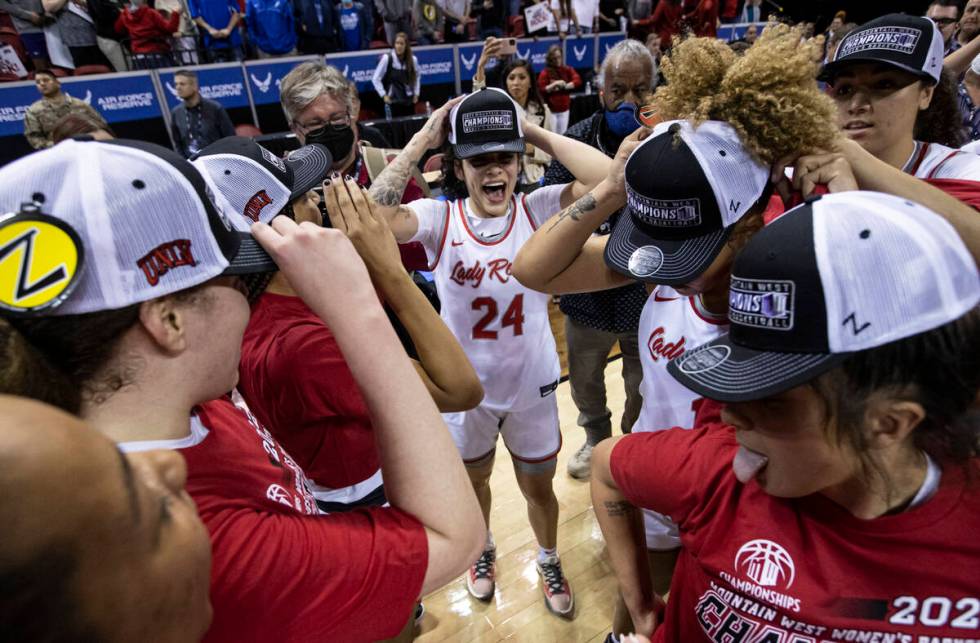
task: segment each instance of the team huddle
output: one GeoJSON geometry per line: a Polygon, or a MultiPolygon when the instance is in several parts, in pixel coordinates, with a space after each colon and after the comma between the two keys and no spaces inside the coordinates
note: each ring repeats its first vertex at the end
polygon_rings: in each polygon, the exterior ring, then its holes
{"type": "MultiPolygon", "coordinates": [[[[980,641],[980,217],[980,157],[923,133],[941,132],[940,96],[950,88],[940,32],[930,19],[890,14],[854,29],[821,67],[799,30],[772,22],[744,55],[709,37],[678,40],[661,65],[666,84],[623,101],[634,118],[610,153],[535,125],[505,90],[487,88],[448,101],[369,184],[337,173],[349,116],[317,112],[318,92],[286,112],[304,146],[281,159],[247,138],[223,138],[189,160],[149,143],[71,139],[0,168],[0,426],[0,519],[8,531],[0,555],[0,640],[335,641],[409,640],[421,598],[462,574],[475,601],[494,598],[497,567],[489,484],[500,436],[510,456],[538,548],[536,566],[545,606],[558,618],[575,618],[575,595],[558,550],[559,504],[553,486],[561,440],[556,394],[561,370],[547,310],[552,296],[638,287],[646,293],[639,322],[642,407],[623,435],[589,443],[592,501],[620,592],[608,640],[801,642],[808,641],[980,641]],[[548,154],[572,180],[521,191],[522,158],[530,148],[548,154]],[[420,244],[438,297],[438,310],[402,265],[398,244],[420,244]],[[442,199],[420,197],[413,177],[427,152],[443,149],[442,199]]],[[[314,64],[282,82],[295,84],[334,73],[314,64]]],[[[606,68],[636,64],[612,51],[606,68]]]]}

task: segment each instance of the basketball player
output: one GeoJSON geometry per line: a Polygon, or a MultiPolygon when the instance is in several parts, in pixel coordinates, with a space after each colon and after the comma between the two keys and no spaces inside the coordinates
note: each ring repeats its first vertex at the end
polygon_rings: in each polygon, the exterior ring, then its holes
{"type": "Polygon", "coordinates": [[[966,415],[980,388],[980,280],[975,262],[954,228],[939,215],[905,199],[877,193],[853,191],[819,197],[783,215],[754,236],[736,258],[731,273],[730,332],[671,361],[670,374],[699,395],[725,403],[719,421],[689,430],[676,429],[611,438],[596,447],[592,483],[593,503],[636,630],[658,642],[821,640],[968,640],[978,630],[975,564],[980,558],[979,424],[966,415]],[[645,576],[635,573],[635,560],[643,547],[636,507],[648,507],[671,516],[680,527],[682,547],[666,609],[645,576]]]}
{"type": "MultiPolygon", "coordinates": [[[[575,602],[556,550],[558,506],[552,487],[560,441],[555,391],[560,371],[547,311],[548,296],[526,288],[511,276],[511,264],[522,244],[547,217],[576,200],[604,177],[610,159],[588,146],[520,122],[520,109],[504,91],[486,88],[441,107],[371,187],[371,193],[384,208],[398,242],[419,241],[425,247],[442,301],[441,315],[472,361],[486,393],[481,405],[468,412],[444,414],[474,486],[488,525],[491,501],[489,483],[499,434],[512,457],[518,484],[527,501],[529,519],[539,546],[537,565],[547,608],[559,616],[572,617],[575,602]],[[543,188],[520,198],[514,196],[525,139],[566,163],[579,179],[571,184],[543,188]],[[450,201],[420,200],[399,207],[399,199],[409,172],[426,150],[444,143],[447,115],[450,124],[442,185],[450,201]]],[[[494,594],[495,545],[488,529],[486,549],[467,574],[467,589],[479,600],[490,600],[494,594]]]]}

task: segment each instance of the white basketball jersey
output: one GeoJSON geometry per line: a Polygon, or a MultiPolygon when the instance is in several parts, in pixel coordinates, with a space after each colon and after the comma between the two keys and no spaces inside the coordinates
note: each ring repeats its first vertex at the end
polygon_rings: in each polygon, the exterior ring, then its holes
{"type": "Polygon", "coordinates": [[[916,140],[914,151],[902,170],[921,179],[950,179],[980,181],[980,156],[969,152],[952,148],[935,143],[924,143],[916,140]]]}
{"type": "Polygon", "coordinates": [[[666,368],[669,361],[683,354],[686,350],[713,340],[728,331],[727,318],[704,311],[698,297],[683,297],[668,287],[660,286],[648,297],[639,322],[639,350],[643,376],[640,388],[643,400],[641,412],[632,430],[636,432],[650,432],[674,427],[691,428],[695,417],[693,404],[700,396],[686,388],[669,375],[666,368]]]}
{"type": "Polygon", "coordinates": [[[441,246],[434,259],[432,270],[441,301],[441,317],[457,338],[474,367],[484,388],[483,407],[501,411],[518,411],[531,407],[553,393],[560,372],[556,348],[549,321],[548,306],[550,296],[527,288],[511,275],[512,263],[518,251],[535,230],[524,198],[512,200],[511,215],[505,232],[492,241],[480,240],[468,226],[462,200],[450,203],[441,240],[441,246]]]}

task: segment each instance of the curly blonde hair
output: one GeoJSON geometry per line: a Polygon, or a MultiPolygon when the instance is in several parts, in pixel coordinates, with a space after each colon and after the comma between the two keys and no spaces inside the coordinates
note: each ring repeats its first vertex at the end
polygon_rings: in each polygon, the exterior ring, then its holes
{"type": "Polygon", "coordinates": [[[653,101],[662,120],[685,119],[697,123],[709,120],[726,122],[736,130],[745,146],[763,163],[770,164],[783,156],[830,148],[837,134],[836,108],[831,99],[820,91],[816,83],[817,66],[813,61],[813,44],[803,41],[801,29],[771,21],[756,42],[741,56],[736,56],[723,42],[708,38],[691,38],[675,43],[672,53],[662,61],[662,71],[668,82],[657,90],[653,101]]]}

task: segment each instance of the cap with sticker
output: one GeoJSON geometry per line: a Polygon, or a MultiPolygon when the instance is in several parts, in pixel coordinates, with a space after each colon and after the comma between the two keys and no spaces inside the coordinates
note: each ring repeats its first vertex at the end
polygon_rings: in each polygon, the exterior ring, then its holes
{"type": "Polygon", "coordinates": [[[628,160],[625,168],[626,204],[624,216],[620,216],[606,246],[605,261],[615,270],[632,278],[664,285],[678,286],[688,283],[704,272],[721,250],[735,225],[765,194],[769,184],[769,170],[755,159],[742,144],[735,130],[725,123],[710,120],[695,126],[687,121],[658,122],[650,136],[637,147],[628,160]]]}
{"type": "Polygon", "coordinates": [[[928,18],[895,13],[879,17],[858,27],[844,37],[830,59],[820,71],[821,80],[831,80],[847,66],[857,63],[878,63],[898,68],[937,83],[941,77],[945,47],[943,38],[935,23],[928,18]]]}
{"type": "Polygon", "coordinates": [[[773,395],[807,382],[844,361],[849,355],[937,328],[966,314],[980,302],[980,275],[963,242],[946,220],[921,205],[888,194],[855,191],[827,195],[797,207],[756,233],[734,261],[729,298],[730,332],[707,344],[691,349],[669,363],[668,370],[683,385],[707,398],[725,402],[754,400],[773,395]]]}
{"type": "Polygon", "coordinates": [[[449,141],[457,158],[464,159],[487,153],[504,152],[524,153],[525,147],[520,111],[513,99],[505,92],[496,88],[488,88],[471,93],[453,108],[450,113],[450,126],[449,141]]]}

